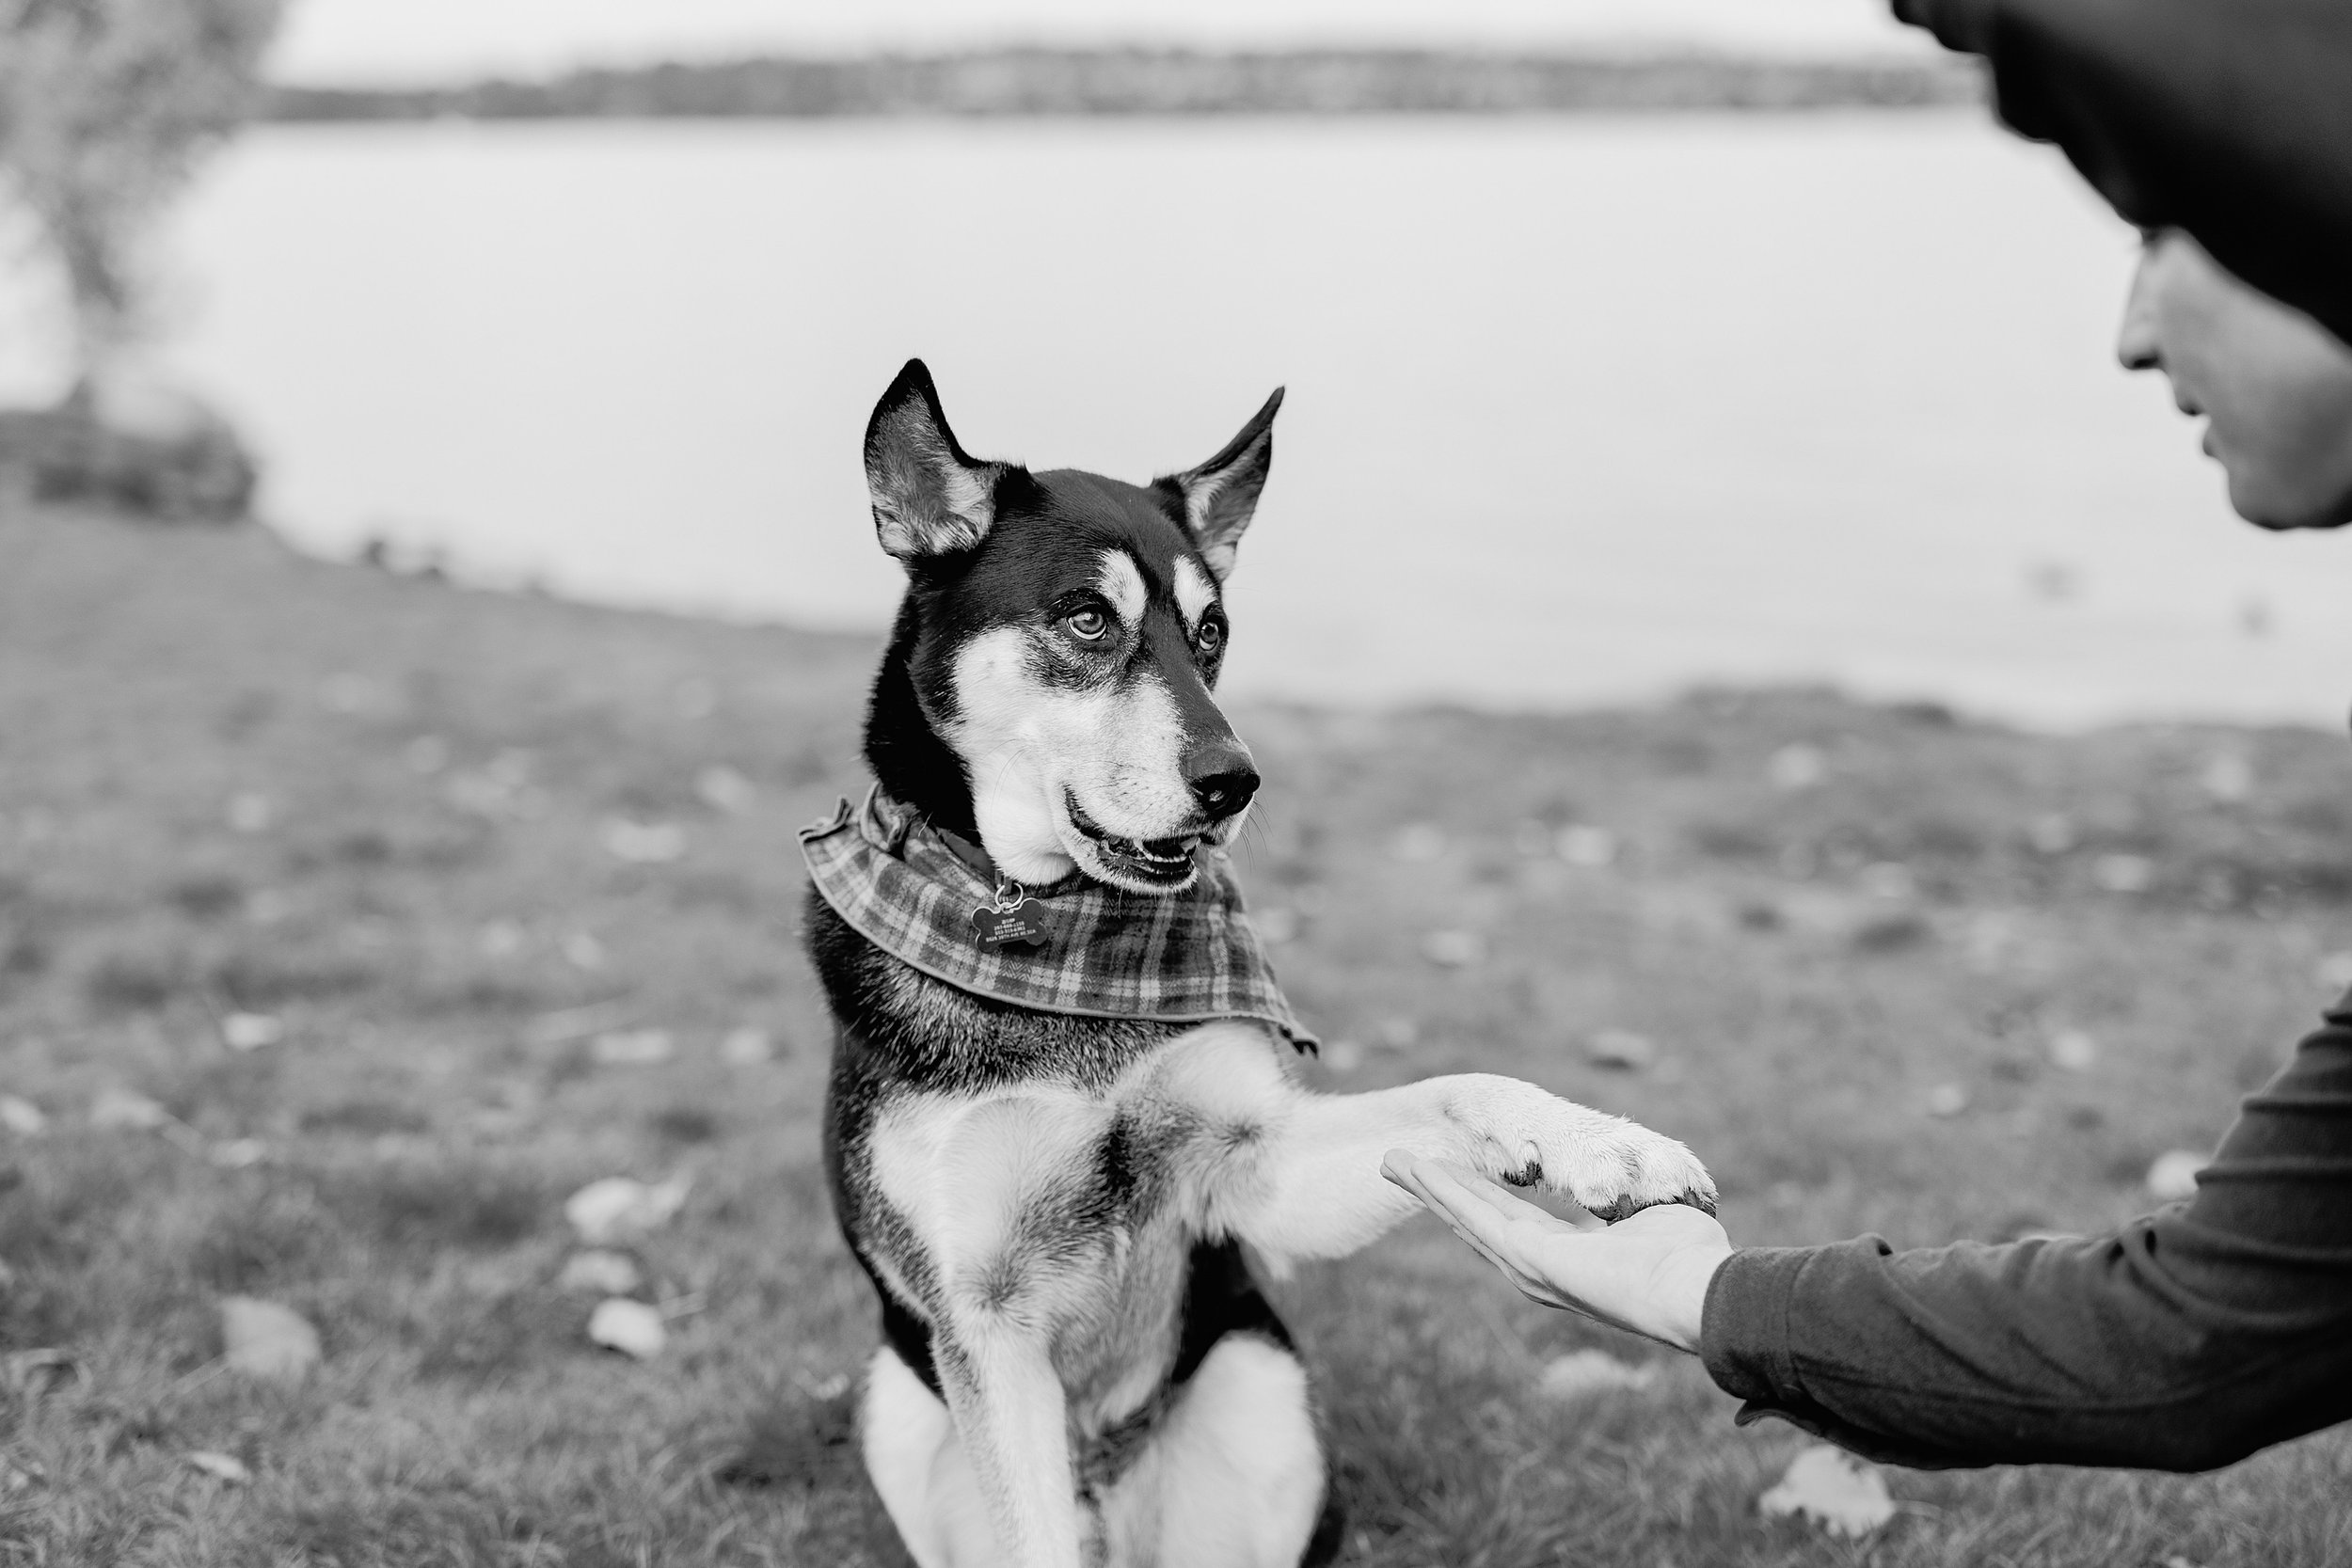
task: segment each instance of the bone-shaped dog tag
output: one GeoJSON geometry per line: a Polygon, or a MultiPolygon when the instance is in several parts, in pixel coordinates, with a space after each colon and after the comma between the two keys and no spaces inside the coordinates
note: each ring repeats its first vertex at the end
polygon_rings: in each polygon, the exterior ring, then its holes
{"type": "Polygon", "coordinates": [[[1018,947],[1033,949],[1043,947],[1050,938],[1044,916],[1044,904],[1025,894],[1008,906],[976,908],[969,917],[982,947],[1018,947]]]}

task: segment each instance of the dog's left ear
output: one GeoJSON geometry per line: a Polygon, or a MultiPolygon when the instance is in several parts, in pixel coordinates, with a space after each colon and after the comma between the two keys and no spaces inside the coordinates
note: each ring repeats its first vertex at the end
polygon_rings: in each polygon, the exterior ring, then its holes
{"type": "Polygon", "coordinates": [[[1009,471],[1008,464],[977,462],[963,451],[947,424],[933,380],[922,359],[910,359],[874,407],[865,438],[864,458],[878,538],[885,551],[905,563],[977,546],[994,521],[996,482],[1009,471]]]}
{"type": "Polygon", "coordinates": [[[1221,583],[1229,577],[1235,563],[1238,543],[1250,521],[1270,467],[1272,422],[1283,400],[1284,389],[1278,388],[1260,410],[1219,452],[1200,466],[1159,482],[1172,486],[1183,496],[1188,526],[1207,565],[1221,583]]]}

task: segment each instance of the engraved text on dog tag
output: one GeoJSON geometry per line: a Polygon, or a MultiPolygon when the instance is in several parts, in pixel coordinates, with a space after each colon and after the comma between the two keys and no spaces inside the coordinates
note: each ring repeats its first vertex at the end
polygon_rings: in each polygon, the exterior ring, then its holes
{"type": "Polygon", "coordinates": [[[978,907],[969,916],[982,946],[1041,948],[1050,938],[1044,916],[1044,904],[1024,894],[1006,907],[978,907]]]}

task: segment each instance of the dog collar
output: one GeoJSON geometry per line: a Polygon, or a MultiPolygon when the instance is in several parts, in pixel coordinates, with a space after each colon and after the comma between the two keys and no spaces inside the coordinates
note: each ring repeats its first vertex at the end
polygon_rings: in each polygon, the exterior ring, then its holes
{"type": "Polygon", "coordinates": [[[946,833],[875,786],[857,808],[845,797],[831,816],[801,831],[802,848],[818,893],[848,925],[902,963],[968,992],[1027,1008],[1073,1015],[1179,1023],[1244,1017],[1271,1024],[1301,1050],[1312,1052],[1318,1043],[1293,1014],[1248,914],[1224,851],[1203,850],[1199,879],[1183,894],[1135,895],[1074,874],[1046,888],[1002,883],[977,845],[956,846],[946,833]],[[1041,942],[984,942],[973,920],[977,911],[1035,922],[1041,942]]]}
{"type": "Polygon", "coordinates": [[[967,917],[976,941],[985,947],[1015,946],[1035,949],[1049,945],[1054,935],[1039,899],[1031,897],[1022,885],[1002,874],[982,846],[963,834],[933,825],[932,830],[948,850],[995,890],[990,901],[975,907],[967,917]]]}

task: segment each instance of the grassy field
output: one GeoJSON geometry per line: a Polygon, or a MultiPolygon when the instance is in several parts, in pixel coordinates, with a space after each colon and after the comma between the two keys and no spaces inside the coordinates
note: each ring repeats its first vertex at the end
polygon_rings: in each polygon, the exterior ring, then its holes
{"type": "MultiPolygon", "coordinates": [[[[0,504],[0,1088],[46,1113],[46,1131],[0,1134],[0,1564],[865,1564],[903,1560],[846,1444],[846,1382],[874,1340],[870,1297],[833,1232],[814,1153],[828,1030],[793,932],[802,874],[792,830],[861,784],[853,741],[871,644],[495,596],[293,558],[258,534],[167,532],[0,504]],[[563,1289],[565,1195],[596,1177],[692,1175],[684,1212],[636,1248],[672,1341],[644,1364],[589,1343],[591,1297],[563,1289]],[[319,1325],[325,1363],[291,1388],[224,1371],[217,1302],[234,1292],[282,1301],[319,1325]],[[169,1110],[162,1128],[104,1126],[126,1090],[169,1110]],[[228,1484],[185,1464],[196,1449],[233,1455],[252,1479],[228,1484]],[[275,1019],[283,1037],[235,1050],[225,1019],[275,1019]]],[[[1269,784],[1241,866],[1301,1010],[1334,1044],[1311,1078],[1350,1088],[1470,1066],[1517,1072],[1685,1137],[1711,1160],[1737,1239],[1770,1243],[1878,1230],[1902,1243],[2104,1226],[2136,1211],[2153,1156],[2206,1146],[2352,969],[2352,757],[2340,735],[2141,728],[2058,740],[1816,693],[1714,693],[1652,710],[1553,719],[1242,710],[1269,784]],[[1646,1065],[1612,1069],[1587,1050],[1607,1030],[1650,1042],[1646,1065]]],[[[1645,1348],[1522,1302],[1426,1221],[1280,1293],[1321,1379],[1351,1524],[1348,1562],[1365,1564],[2312,1564],[2352,1562],[2352,1434],[2320,1435],[2201,1480],[2034,1470],[1891,1475],[1902,1513],[1860,1546],[1758,1519],[1754,1501],[1804,1442],[1778,1423],[1742,1430],[1695,1365],[1677,1360],[1646,1389],[1562,1401],[1539,1388],[1549,1359],[1587,1344],[1646,1359],[1645,1348]]]]}

